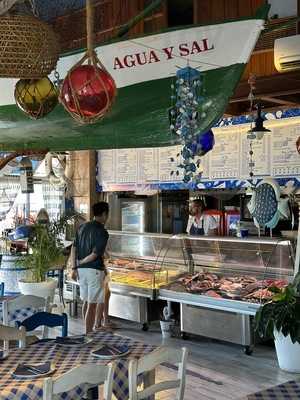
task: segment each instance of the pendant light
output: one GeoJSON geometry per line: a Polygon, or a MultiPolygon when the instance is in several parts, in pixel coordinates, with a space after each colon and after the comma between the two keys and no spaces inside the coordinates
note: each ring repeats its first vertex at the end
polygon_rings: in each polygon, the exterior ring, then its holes
{"type": "Polygon", "coordinates": [[[248,132],[248,139],[256,139],[261,140],[266,132],[272,132],[268,129],[263,126],[264,119],[261,114],[261,108],[262,110],[261,103],[259,103],[256,105],[257,109],[257,114],[256,118],[254,122],[255,124],[248,132]]]}

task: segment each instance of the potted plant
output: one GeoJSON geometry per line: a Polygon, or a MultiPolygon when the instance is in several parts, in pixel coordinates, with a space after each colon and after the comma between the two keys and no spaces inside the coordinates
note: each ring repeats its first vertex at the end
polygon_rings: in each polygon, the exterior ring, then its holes
{"type": "Polygon", "coordinates": [[[22,294],[29,294],[44,297],[49,297],[53,298],[57,283],[56,279],[47,279],[47,272],[52,268],[65,263],[64,248],[63,243],[61,239],[61,235],[65,228],[67,218],[65,216],[57,222],[49,222],[46,224],[36,224],[34,227],[34,232],[29,241],[29,254],[24,257],[20,261],[24,267],[28,270],[27,278],[19,280],[19,288],[22,294]]]}
{"type": "Polygon", "coordinates": [[[291,284],[281,289],[275,288],[270,289],[275,294],[270,301],[261,306],[256,315],[255,320],[255,328],[261,338],[269,337],[275,339],[275,344],[277,356],[280,368],[286,371],[291,372],[300,373],[300,273],[298,273],[291,284]]]}

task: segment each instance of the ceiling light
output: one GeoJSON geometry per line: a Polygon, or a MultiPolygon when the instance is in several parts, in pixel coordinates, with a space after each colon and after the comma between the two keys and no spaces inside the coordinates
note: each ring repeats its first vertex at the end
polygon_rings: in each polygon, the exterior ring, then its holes
{"type": "Polygon", "coordinates": [[[255,121],[254,120],[255,124],[248,132],[248,134],[247,138],[250,139],[256,139],[260,140],[263,138],[264,134],[271,131],[263,126],[264,119],[261,114],[261,105],[259,102],[256,107],[257,107],[257,115],[255,121]]]}

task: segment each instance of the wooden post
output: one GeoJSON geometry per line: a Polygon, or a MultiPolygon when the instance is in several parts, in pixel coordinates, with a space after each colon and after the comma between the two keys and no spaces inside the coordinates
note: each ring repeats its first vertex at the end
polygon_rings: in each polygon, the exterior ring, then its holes
{"type": "Polygon", "coordinates": [[[74,175],[72,180],[73,184],[74,198],[74,206],[76,211],[82,213],[87,220],[91,220],[92,216],[91,208],[97,199],[96,190],[96,151],[78,151],[74,152],[74,175]]]}

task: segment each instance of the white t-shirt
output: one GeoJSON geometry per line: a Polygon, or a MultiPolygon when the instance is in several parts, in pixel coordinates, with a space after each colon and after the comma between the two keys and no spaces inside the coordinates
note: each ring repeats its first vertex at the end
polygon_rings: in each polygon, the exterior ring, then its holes
{"type": "Polygon", "coordinates": [[[213,230],[218,228],[218,224],[216,220],[212,215],[205,214],[200,217],[200,220],[197,221],[195,217],[190,215],[187,226],[186,231],[189,235],[192,225],[199,229],[203,228],[204,232],[206,236],[208,235],[210,230],[213,230]]]}

